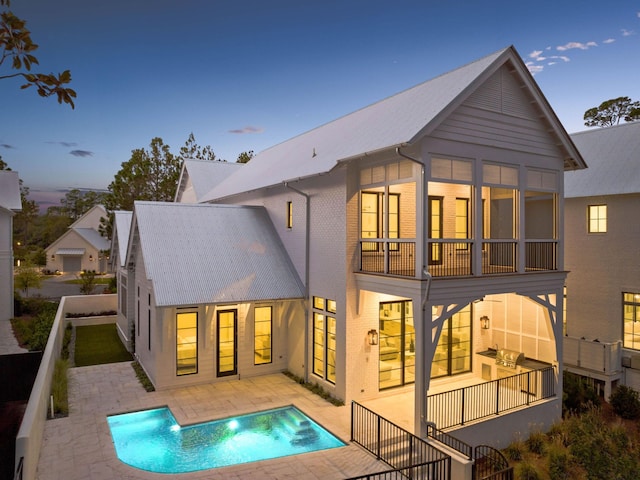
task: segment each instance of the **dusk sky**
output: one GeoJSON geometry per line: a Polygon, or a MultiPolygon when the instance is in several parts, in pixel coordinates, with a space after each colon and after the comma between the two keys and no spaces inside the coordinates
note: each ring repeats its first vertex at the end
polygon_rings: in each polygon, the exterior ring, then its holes
{"type": "MultiPolygon", "coordinates": [[[[61,189],[105,189],[134,149],[147,148],[153,137],[161,137],[176,155],[192,131],[199,146],[210,145],[218,157],[234,162],[241,151],[261,150],[512,44],[529,66],[545,96],[569,133],[587,129],[582,122],[584,111],[608,99],[626,95],[640,101],[640,0],[597,2],[580,0],[521,2],[516,1],[346,0],[106,0],[12,0],[11,11],[25,20],[39,49],[35,53],[41,63],[33,70],[56,74],[70,68],[77,96],[75,111],[51,98],[41,99],[33,88],[20,91],[21,79],[0,80],[0,155],[32,191],[30,198],[40,201],[49,198],[57,205],[61,189]]],[[[12,72],[5,66],[0,67],[0,76],[12,72]]]]}

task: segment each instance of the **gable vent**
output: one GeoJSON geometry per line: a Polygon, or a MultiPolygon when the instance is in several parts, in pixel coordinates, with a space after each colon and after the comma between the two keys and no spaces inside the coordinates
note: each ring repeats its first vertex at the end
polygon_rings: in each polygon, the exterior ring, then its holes
{"type": "Polygon", "coordinates": [[[531,104],[531,99],[526,95],[524,90],[519,82],[509,70],[507,66],[503,66],[467,99],[465,105],[515,116],[526,118],[530,118],[537,115],[531,104]]]}

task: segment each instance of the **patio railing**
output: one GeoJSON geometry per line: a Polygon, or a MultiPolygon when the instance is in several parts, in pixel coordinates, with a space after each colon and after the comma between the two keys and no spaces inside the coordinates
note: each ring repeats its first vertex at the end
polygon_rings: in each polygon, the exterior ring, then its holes
{"type": "Polygon", "coordinates": [[[368,273],[374,273],[394,275],[409,277],[415,277],[415,241],[409,241],[397,239],[391,240],[369,240],[360,242],[360,271],[368,273]]]}
{"type": "Polygon", "coordinates": [[[384,462],[391,466],[391,470],[354,477],[348,480],[365,479],[380,479],[389,480],[399,478],[428,478],[434,480],[449,480],[451,476],[451,457],[433,446],[427,442],[354,401],[352,405],[351,420],[351,441],[355,442],[384,462]]]}
{"type": "Polygon", "coordinates": [[[527,406],[555,396],[555,370],[553,365],[545,368],[526,372],[476,385],[427,396],[427,420],[442,429],[458,426],[517,408],[527,406]]]}

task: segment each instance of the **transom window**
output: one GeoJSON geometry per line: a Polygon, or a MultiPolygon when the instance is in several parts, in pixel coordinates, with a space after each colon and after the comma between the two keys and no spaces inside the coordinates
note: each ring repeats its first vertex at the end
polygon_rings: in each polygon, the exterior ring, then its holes
{"type": "Polygon", "coordinates": [[[293,227],[293,205],[292,201],[288,201],[287,203],[286,220],[286,225],[289,230],[293,227]]]}
{"type": "Polygon", "coordinates": [[[607,230],[607,205],[590,205],[588,208],[588,233],[605,233],[607,230]]]}
{"type": "Polygon", "coordinates": [[[640,350],[640,293],[636,292],[637,293],[624,292],[623,297],[623,347],[631,349],[640,350]]]}

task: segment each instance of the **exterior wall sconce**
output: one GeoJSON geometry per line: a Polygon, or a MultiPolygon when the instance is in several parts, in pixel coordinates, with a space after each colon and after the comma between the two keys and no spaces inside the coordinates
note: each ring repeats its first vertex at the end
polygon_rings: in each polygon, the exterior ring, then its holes
{"type": "Polygon", "coordinates": [[[93,256],[91,255],[89,255],[89,261],[93,261],[93,256]]]}
{"type": "Polygon", "coordinates": [[[369,345],[378,345],[378,332],[374,329],[372,329],[367,332],[368,340],[369,345]]]}
{"type": "Polygon", "coordinates": [[[482,329],[489,329],[490,327],[490,321],[489,317],[485,315],[480,317],[480,325],[482,329]]]}

